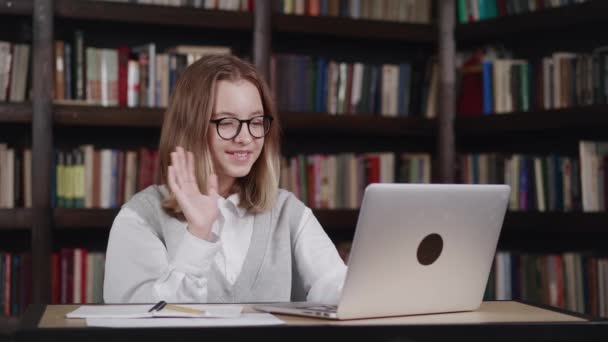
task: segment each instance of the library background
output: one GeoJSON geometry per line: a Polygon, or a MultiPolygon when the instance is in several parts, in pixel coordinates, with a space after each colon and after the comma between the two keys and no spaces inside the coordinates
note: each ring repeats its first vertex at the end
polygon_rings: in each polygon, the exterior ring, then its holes
{"type": "Polygon", "coordinates": [[[0,331],[13,330],[28,303],[101,303],[104,253],[111,224],[121,204],[139,190],[159,181],[157,148],[163,112],[176,79],[188,64],[205,54],[230,53],[253,62],[268,79],[277,101],[283,131],[281,184],[310,206],[346,261],[364,185],[375,182],[507,183],[513,189],[485,299],[520,299],[608,318],[608,214],[608,39],[604,34],[608,5],[605,0],[179,0],[0,0],[0,331]]]}

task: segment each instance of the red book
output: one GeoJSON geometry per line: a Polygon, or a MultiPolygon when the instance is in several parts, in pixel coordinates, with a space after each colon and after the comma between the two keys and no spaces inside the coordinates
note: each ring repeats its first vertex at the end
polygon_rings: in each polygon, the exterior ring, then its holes
{"type": "MultiPolygon", "coordinates": [[[[508,15],[506,3],[507,0],[496,0],[498,1],[497,5],[499,14],[499,16],[504,16],[508,15]]],[[[541,1],[542,3],[542,0],[538,0],[541,1]]]]}
{"type": "Polygon", "coordinates": [[[129,50],[129,46],[121,46],[117,48],[118,56],[118,105],[127,107],[128,81],[128,74],[129,50]]]}
{"type": "Polygon", "coordinates": [[[536,0],[536,10],[540,10],[544,8],[544,4],[543,0],[536,0]]]}
{"type": "Polygon", "coordinates": [[[89,298],[87,298],[87,257],[88,253],[86,249],[84,248],[79,249],[79,250],[81,257],[81,277],[80,288],[81,294],[80,299],[81,297],[81,303],[88,303],[89,298]]]}
{"type": "Polygon", "coordinates": [[[151,178],[150,161],[150,155],[147,149],[142,147],[139,151],[139,159],[138,190],[142,190],[152,184],[151,178]]]}
{"type": "Polygon", "coordinates": [[[367,184],[376,183],[380,183],[380,157],[377,155],[367,155],[365,161],[367,172],[367,184]]]}
{"type": "Polygon", "coordinates": [[[483,55],[482,51],[477,51],[465,62],[462,68],[462,73],[461,92],[458,99],[457,110],[457,115],[464,116],[468,116],[483,115],[483,79],[482,66],[481,62],[483,55]]]}
{"type": "Polygon", "coordinates": [[[60,256],[58,252],[54,252],[51,256],[51,304],[61,304],[61,261],[60,256]]]}

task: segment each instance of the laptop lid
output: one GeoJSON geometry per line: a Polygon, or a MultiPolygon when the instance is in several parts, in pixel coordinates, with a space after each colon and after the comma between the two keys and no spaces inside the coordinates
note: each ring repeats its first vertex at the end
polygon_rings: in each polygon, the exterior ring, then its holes
{"type": "Polygon", "coordinates": [[[404,184],[371,184],[365,190],[349,260],[348,272],[336,315],[340,319],[375,317],[475,310],[480,306],[493,260],[509,198],[510,188],[506,185],[404,184]]]}

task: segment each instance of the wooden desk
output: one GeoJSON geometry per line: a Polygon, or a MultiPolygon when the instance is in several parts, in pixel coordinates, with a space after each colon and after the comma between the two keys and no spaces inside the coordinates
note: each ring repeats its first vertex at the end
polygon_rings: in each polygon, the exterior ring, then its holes
{"type": "MultiPolygon", "coordinates": [[[[287,324],[280,326],[225,328],[156,328],[152,329],[132,328],[125,329],[89,328],[83,319],[66,319],[65,314],[77,308],[78,305],[45,305],[31,306],[26,313],[16,335],[16,341],[76,341],[80,342],[101,341],[110,342],[143,340],[150,341],[204,340],[209,341],[240,341],[253,339],[255,341],[285,341],[356,340],[367,339],[375,341],[436,341],[444,339],[449,340],[517,341],[521,340],[530,341],[608,341],[608,322],[593,320],[589,317],[561,310],[540,307],[513,301],[484,302],[478,311],[469,312],[341,321],[334,321],[283,315],[276,315],[287,324]]],[[[254,312],[250,305],[245,305],[245,312],[254,312]]]]}

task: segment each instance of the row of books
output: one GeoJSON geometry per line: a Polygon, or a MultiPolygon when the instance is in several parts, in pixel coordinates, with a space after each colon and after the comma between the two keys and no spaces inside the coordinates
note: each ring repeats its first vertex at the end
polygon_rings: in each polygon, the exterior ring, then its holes
{"type": "Polygon", "coordinates": [[[0,208],[5,208],[24,207],[28,208],[32,207],[32,186],[32,160],[31,149],[27,148],[21,150],[9,147],[4,143],[0,143],[0,208]]]}
{"type": "Polygon", "coordinates": [[[30,253],[22,253],[0,252],[0,316],[17,316],[22,313],[25,309],[32,301],[32,261],[30,253]]]}
{"type": "Polygon", "coordinates": [[[279,0],[275,10],[283,14],[315,16],[334,16],[347,17],[355,19],[363,19],[385,21],[419,23],[431,23],[432,1],[426,0],[279,0]]]}
{"type": "Polygon", "coordinates": [[[586,2],[588,0],[458,0],[458,21],[462,24],[511,15],[515,15],[520,14],[569,5],[586,2]]]}
{"type": "Polygon", "coordinates": [[[590,254],[569,252],[561,254],[548,254],[544,255],[520,253],[502,251],[497,253],[488,282],[485,296],[485,300],[506,300],[517,299],[535,303],[549,305],[596,316],[608,317],[608,259],[596,257],[590,254]]]}
{"type": "Polygon", "coordinates": [[[71,102],[77,101],[93,105],[135,107],[139,106],[152,107],[167,107],[170,94],[179,76],[184,69],[202,56],[209,54],[230,54],[232,49],[221,46],[190,46],[183,45],[172,47],[163,52],[157,51],[156,44],[150,43],[135,47],[121,46],[115,49],[90,47],[85,47],[83,31],[76,30],[73,41],[55,41],[55,64],[54,74],[55,90],[54,99],[58,102],[66,101],[71,102]]]}
{"type": "Polygon", "coordinates": [[[429,154],[393,153],[370,153],[364,154],[344,153],[336,155],[299,155],[288,158],[282,158],[281,187],[290,191],[310,207],[331,209],[340,208],[359,208],[365,187],[371,183],[431,183],[431,158],[429,154]]]}
{"type": "Polygon", "coordinates": [[[608,103],[608,79],[606,66],[608,62],[608,47],[600,47],[588,53],[555,52],[550,56],[528,60],[517,58],[497,57],[502,54],[490,49],[484,52],[480,50],[473,52],[463,66],[459,100],[457,112],[461,115],[476,115],[498,113],[523,112],[533,110],[547,110],[608,103]]]}
{"type": "Polygon", "coordinates": [[[553,154],[546,156],[514,154],[510,155],[492,153],[488,154],[468,154],[458,157],[461,171],[460,178],[463,183],[470,184],[508,184],[511,188],[511,195],[509,205],[509,210],[534,211],[579,211],[583,209],[582,200],[585,194],[581,189],[581,173],[587,172],[586,168],[582,171],[578,160],[570,157],[553,154]]]}
{"type": "Polygon", "coordinates": [[[105,264],[105,254],[101,252],[93,252],[89,251],[85,248],[64,248],[51,254],[51,304],[58,304],[99,303],[103,303],[103,284],[105,264]]]}
{"type": "Polygon", "coordinates": [[[136,150],[125,151],[108,149],[95,149],[93,145],[83,145],[76,149],[64,151],[57,151],[55,162],[55,181],[53,188],[52,207],[79,208],[117,208],[133,196],[136,192],[160,181],[159,158],[158,152],[143,147],[136,150]]]}
{"type": "Polygon", "coordinates": [[[433,62],[418,66],[409,63],[376,65],[360,63],[345,63],[324,58],[301,55],[274,55],[271,62],[271,86],[274,90],[280,110],[298,112],[326,112],[332,114],[350,114],[379,115],[392,117],[401,116],[423,116],[429,118],[436,117],[436,107],[438,87],[437,65],[433,62]]]}
{"type": "Polygon", "coordinates": [[[5,41],[0,41],[0,102],[22,102],[29,98],[27,90],[30,82],[29,76],[30,62],[30,45],[13,43],[5,41]]]}
{"type": "Polygon", "coordinates": [[[210,10],[239,11],[244,11],[249,12],[253,11],[254,0],[95,0],[98,1],[131,3],[133,3],[144,5],[159,5],[164,6],[187,7],[202,8],[210,10]]]}

